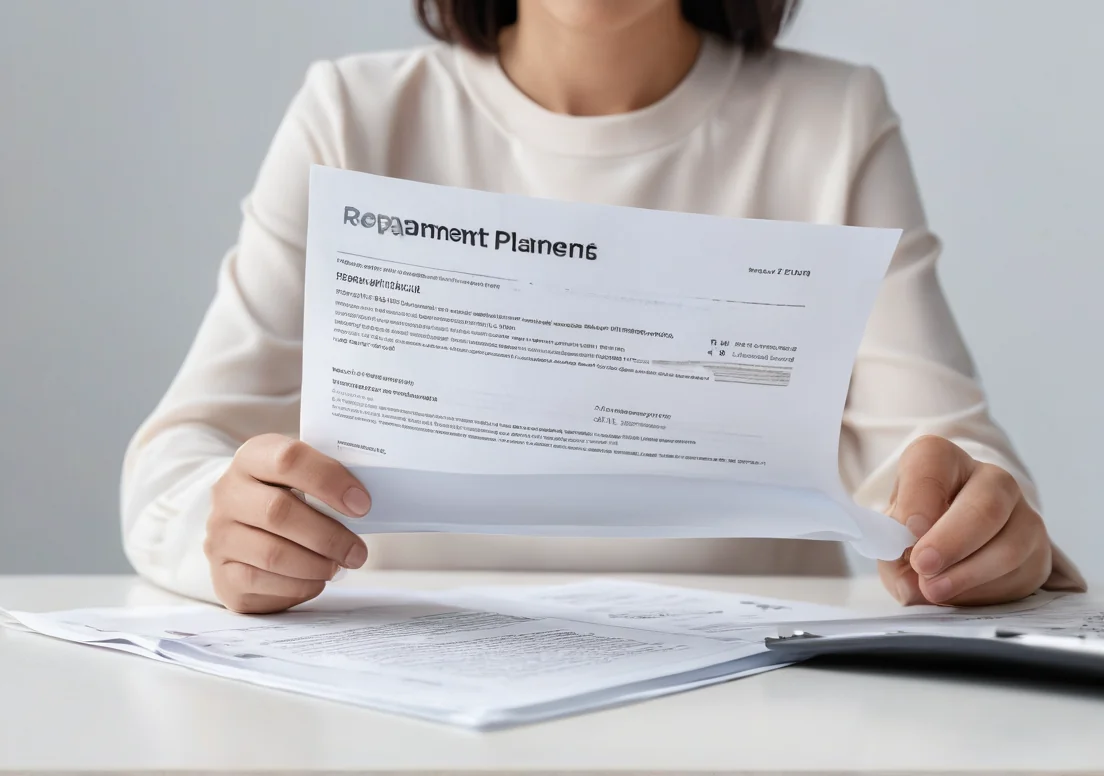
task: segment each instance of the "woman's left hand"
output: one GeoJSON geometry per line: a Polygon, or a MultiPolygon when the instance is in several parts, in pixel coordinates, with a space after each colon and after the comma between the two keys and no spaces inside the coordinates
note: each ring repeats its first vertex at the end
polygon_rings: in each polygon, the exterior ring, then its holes
{"type": "Polygon", "coordinates": [[[1041,515],[1027,503],[1015,478],[1000,467],[976,461],[963,450],[945,439],[930,436],[917,439],[902,456],[888,513],[907,527],[919,540],[899,560],[879,563],[879,573],[888,590],[903,604],[983,605],[1018,600],[1038,590],[1052,573],[1052,547],[1041,515]]]}

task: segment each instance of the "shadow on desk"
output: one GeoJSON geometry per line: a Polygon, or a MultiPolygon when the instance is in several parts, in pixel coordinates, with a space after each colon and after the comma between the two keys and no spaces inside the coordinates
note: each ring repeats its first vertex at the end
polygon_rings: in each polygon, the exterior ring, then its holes
{"type": "Polygon", "coordinates": [[[1026,667],[1017,663],[943,655],[899,654],[857,655],[851,654],[813,656],[802,664],[804,668],[833,672],[861,673],[865,675],[977,684],[1008,688],[1018,691],[1075,696],[1104,702],[1104,670],[1098,673],[1087,673],[1083,670],[1058,666],[1026,667]]]}

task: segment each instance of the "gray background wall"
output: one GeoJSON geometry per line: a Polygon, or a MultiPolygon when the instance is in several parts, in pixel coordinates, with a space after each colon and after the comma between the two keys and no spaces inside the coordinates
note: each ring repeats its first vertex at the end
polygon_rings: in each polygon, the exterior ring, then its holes
{"type": "MultiPolygon", "coordinates": [[[[237,232],[239,200],[249,188],[272,131],[311,60],[354,51],[407,46],[421,41],[406,0],[0,0],[0,573],[125,571],[117,527],[117,483],[122,452],[131,432],[161,394],[181,360],[213,290],[216,266],[237,232]]],[[[1104,202],[1104,108],[1098,98],[1104,59],[1097,33],[1104,24],[1104,3],[1094,0],[809,0],[786,44],[877,65],[885,76],[905,126],[932,222],[947,244],[941,277],[987,383],[994,407],[1041,484],[1052,532],[1094,577],[1104,572],[1104,527],[1097,508],[1104,435],[1103,358],[1099,339],[1104,330],[1104,220],[1098,214],[1104,202]]]]}

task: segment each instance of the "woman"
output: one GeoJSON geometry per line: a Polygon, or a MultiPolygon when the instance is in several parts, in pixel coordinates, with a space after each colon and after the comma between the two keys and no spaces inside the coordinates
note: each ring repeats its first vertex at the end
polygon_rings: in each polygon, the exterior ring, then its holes
{"type": "Polygon", "coordinates": [[[1017,599],[1039,588],[1084,588],[1080,574],[1049,541],[1030,481],[1005,436],[994,423],[935,277],[939,242],[928,229],[896,117],[875,70],[776,49],[773,44],[792,8],[775,0],[419,0],[420,19],[443,44],[404,52],[357,56],[313,66],[278,131],[245,206],[240,241],[224,260],[217,295],[178,377],[131,444],[124,469],[123,515],[125,548],[137,571],[161,586],[248,612],[276,612],[316,596],[340,568],[377,567],[500,568],[814,574],[845,574],[842,550],[832,543],[783,540],[571,540],[444,536],[387,536],[363,541],[289,494],[296,488],[353,517],[368,514],[371,496],[340,464],[297,442],[308,167],[314,163],[449,185],[539,196],[735,216],[903,228],[904,232],[856,363],[840,443],[840,472],[858,502],[887,511],[920,539],[898,562],[880,564],[882,580],[901,603],[977,604],[1017,599]]]}

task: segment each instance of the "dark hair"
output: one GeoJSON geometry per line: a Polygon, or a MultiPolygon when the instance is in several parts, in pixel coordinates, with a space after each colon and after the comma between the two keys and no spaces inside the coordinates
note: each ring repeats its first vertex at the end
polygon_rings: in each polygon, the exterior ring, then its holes
{"type": "MultiPolygon", "coordinates": [[[[680,0],[683,17],[702,31],[714,34],[729,42],[738,44],[750,51],[760,51],[770,48],[795,13],[799,0],[680,0]]],[[[481,53],[496,53],[498,49],[498,36],[501,29],[518,21],[517,0],[414,0],[416,14],[422,26],[436,39],[451,43],[458,43],[481,53]]]]}

